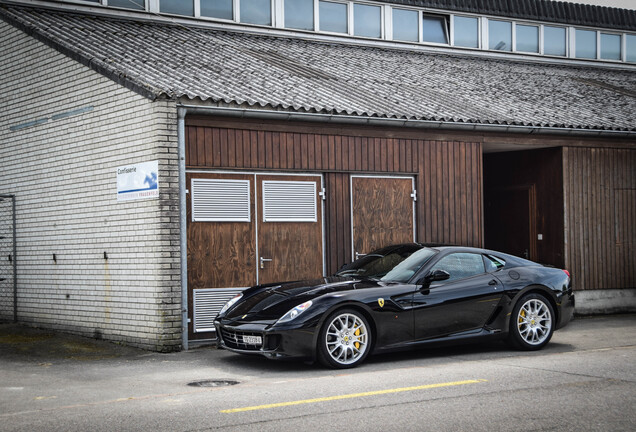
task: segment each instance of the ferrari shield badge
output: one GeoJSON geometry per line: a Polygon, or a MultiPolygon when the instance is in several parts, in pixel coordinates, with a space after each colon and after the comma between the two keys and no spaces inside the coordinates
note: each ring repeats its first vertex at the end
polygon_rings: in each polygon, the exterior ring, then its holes
{"type": "Polygon", "coordinates": [[[385,303],[383,298],[378,298],[378,303],[380,307],[383,307],[385,303]]]}

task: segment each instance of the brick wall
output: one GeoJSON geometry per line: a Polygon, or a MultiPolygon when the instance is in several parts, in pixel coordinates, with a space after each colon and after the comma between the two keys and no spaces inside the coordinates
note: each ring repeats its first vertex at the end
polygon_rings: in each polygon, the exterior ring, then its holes
{"type": "MultiPolygon", "coordinates": [[[[174,101],[150,101],[70,59],[5,23],[0,21],[0,106],[0,193],[16,194],[17,207],[18,319],[23,323],[121,342],[157,351],[179,350],[181,343],[181,297],[179,257],[178,180],[176,109],[174,101]],[[159,160],[159,199],[117,202],[116,167],[154,160],[159,160]],[[57,119],[53,116],[76,110],[85,112],[57,119]],[[10,128],[38,120],[43,122],[16,130],[10,128]]],[[[11,319],[12,311],[0,310],[0,319],[11,319]]]]}

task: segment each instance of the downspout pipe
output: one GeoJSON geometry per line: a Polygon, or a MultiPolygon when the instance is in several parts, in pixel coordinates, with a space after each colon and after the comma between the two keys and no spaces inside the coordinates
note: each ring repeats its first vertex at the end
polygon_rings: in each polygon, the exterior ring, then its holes
{"type": "Polygon", "coordinates": [[[178,183],[179,185],[180,231],[180,256],[181,282],[182,296],[181,301],[182,323],[182,350],[188,350],[188,298],[187,275],[187,233],[186,204],[186,183],[185,126],[185,117],[188,110],[179,106],[177,109],[177,133],[178,143],[179,179],[178,183]]]}
{"type": "Polygon", "coordinates": [[[250,119],[296,121],[303,121],[385,127],[400,127],[447,130],[465,132],[472,132],[536,134],[548,134],[574,136],[624,138],[636,138],[636,130],[584,129],[579,129],[563,127],[493,124],[412,119],[388,118],[318,113],[278,111],[276,110],[207,106],[179,104],[180,108],[186,109],[188,114],[198,114],[250,119]]]}

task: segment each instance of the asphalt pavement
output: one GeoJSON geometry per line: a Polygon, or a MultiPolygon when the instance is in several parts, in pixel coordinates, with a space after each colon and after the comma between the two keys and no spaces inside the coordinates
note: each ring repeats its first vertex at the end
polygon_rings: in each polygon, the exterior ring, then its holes
{"type": "Polygon", "coordinates": [[[517,352],[498,342],[429,349],[370,357],[366,363],[355,369],[336,371],[301,362],[280,362],[258,357],[245,357],[207,346],[180,353],[158,354],[107,342],[11,324],[0,324],[0,431],[215,431],[323,430],[328,431],[462,431],[536,431],[604,431],[636,431],[636,315],[576,318],[569,326],[556,332],[549,346],[538,352],[517,352]]]}

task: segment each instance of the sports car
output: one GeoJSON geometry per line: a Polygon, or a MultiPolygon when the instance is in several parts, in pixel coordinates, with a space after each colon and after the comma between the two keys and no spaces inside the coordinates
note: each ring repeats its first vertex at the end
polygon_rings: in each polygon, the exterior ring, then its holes
{"type": "Polygon", "coordinates": [[[370,354],[417,347],[432,343],[460,341],[479,338],[502,338],[514,347],[524,350],[539,350],[548,343],[554,331],[566,325],[572,317],[575,301],[568,272],[507,254],[484,249],[450,246],[430,246],[412,243],[390,246],[375,251],[345,266],[333,276],[309,281],[299,281],[255,286],[234,297],[224,306],[215,320],[219,347],[243,354],[258,354],[271,358],[286,358],[295,357],[318,361],[327,367],[346,368],[357,366],[370,354]]]}

